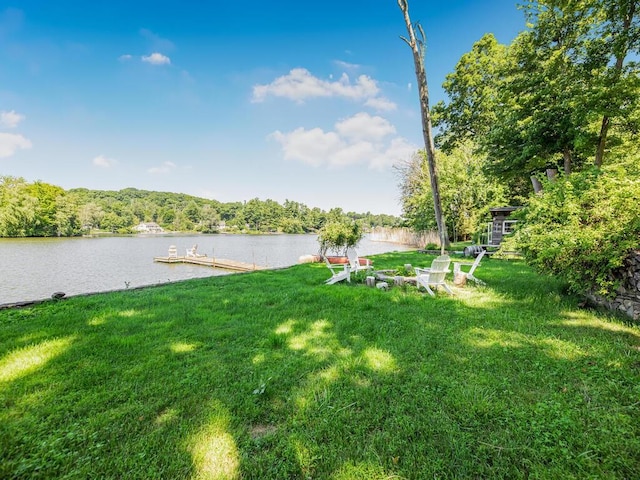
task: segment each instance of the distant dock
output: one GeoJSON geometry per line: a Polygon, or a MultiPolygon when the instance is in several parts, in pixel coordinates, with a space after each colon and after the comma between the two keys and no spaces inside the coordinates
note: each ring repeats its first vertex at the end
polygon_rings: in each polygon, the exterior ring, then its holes
{"type": "Polygon", "coordinates": [[[167,263],[183,263],[192,264],[243,272],[267,269],[265,267],[254,264],[219,258],[215,258],[203,256],[165,256],[163,257],[154,257],[154,262],[167,263]]]}

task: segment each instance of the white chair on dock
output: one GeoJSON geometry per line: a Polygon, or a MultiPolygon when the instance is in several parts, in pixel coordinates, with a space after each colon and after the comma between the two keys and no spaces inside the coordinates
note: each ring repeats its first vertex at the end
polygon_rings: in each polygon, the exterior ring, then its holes
{"type": "Polygon", "coordinates": [[[197,257],[197,250],[198,246],[196,243],[192,248],[186,249],[186,257],[197,257]]]}
{"type": "Polygon", "coordinates": [[[178,248],[174,245],[172,245],[169,247],[168,254],[168,258],[178,258],[177,249],[178,248]]]}

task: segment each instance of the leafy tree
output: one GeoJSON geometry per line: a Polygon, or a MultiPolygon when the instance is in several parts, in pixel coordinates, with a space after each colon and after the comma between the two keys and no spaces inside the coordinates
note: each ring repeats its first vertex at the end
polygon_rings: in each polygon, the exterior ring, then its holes
{"type": "Polygon", "coordinates": [[[283,208],[278,202],[268,199],[263,202],[264,207],[263,210],[264,219],[263,217],[263,227],[262,231],[271,232],[277,232],[280,223],[280,219],[284,217],[285,213],[283,208]]]}
{"type": "Polygon", "coordinates": [[[266,218],[265,217],[265,207],[263,203],[257,197],[248,201],[244,206],[243,211],[244,217],[246,221],[250,228],[256,231],[261,231],[266,218]]]}
{"type": "Polygon", "coordinates": [[[115,212],[111,211],[103,215],[100,221],[100,229],[113,233],[124,233],[128,231],[131,224],[122,218],[124,217],[118,216],[115,212]]]}
{"type": "Polygon", "coordinates": [[[8,237],[22,237],[27,236],[30,229],[30,225],[35,221],[35,211],[37,200],[31,197],[26,194],[26,183],[24,179],[7,176],[2,176],[0,186],[0,235],[8,237]]]}
{"type": "Polygon", "coordinates": [[[220,221],[220,216],[214,206],[210,205],[204,205],[200,211],[200,220],[197,229],[203,233],[214,233],[218,232],[220,221]]]}
{"type": "Polygon", "coordinates": [[[498,85],[507,63],[507,46],[498,43],[494,35],[489,33],[485,35],[473,45],[471,51],[464,54],[458,62],[453,73],[447,75],[443,87],[449,98],[449,103],[439,102],[433,107],[433,122],[441,130],[436,137],[436,144],[445,152],[451,152],[458,144],[473,141],[478,141],[487,134],[497,119],[498,85]]]}
{"type": "Polygon", "coordinates": [[[594,164],[600,167],[603,163],[609,129],[617,120],[629,118],[630,112],[638,108],[640,97],[637,61],[628,59],[636,57],[640,50],[640,2],[636,0],[583,0],[568,2],[564,0],[539,0],[526,3],[527,16],[532,26],[532,44],[549,64],[553,58],[561,59],[569,66],[570,76],[580,89],[574,92],[576,109],[599,121],[596,143],[594,164]]]}
{"type": "MultiPolygon", "coordinates": [[[[127,210],[140,222],[146,222],[155,221],[157,216],[156,214],[157,206],[150,202],[140,198],[139,199],[137,195],[136,198],[132,199],[128,204],[127,210]]],[[[111,207],[115,212],[115,208],[111,207]]],[[[123,204],[125,202],[120,202],[123,204]]],[[[119,212],[120,214],[122,210],[119,212]]]]}
{"type": "Polygon", "coordinates": [[[423,156],[420,152],[416,152],[411,159],[400,163],[394,167],[399,179],[400,194],[403,210],[403,216],[408,225],[417,231],[423,231],[437,229],[434,212],[433,213],[432,196],[428,179],[428,172],[425,171],[425,165],[423,156]]]}
{"type": "Polygon", "coordinates": [[[185,207],[182,211],[185,217],[192,223],[197,223],[201,217],[201,213],[200,208],[195,201],[190,201],[185,207]]]}
{"type": "Polygon", "coordinates": [[[329,250],[339,253],[346,254],[346,250],[351,247],[355,247],[362,238],[363,233],[356,222],[351,222],[344,220],[336,220],[328,221],[321,229],[318,235],[319,249],[321,255],[325,255],[329,250]]]}
{"type": "Polygon", "coordinates": [[[301,220],[297,218],[284,217],[280,220],[279,229],[282,233],[293,234],[299,234],[304,233],[303,225],[301,220]]]}
{"type": "Polygon", "coordinates": [[[28,183],[22,178],[6,177],[0,177],[0,236],[14,237],[37,236],[54,236],[58,234],[57,221],[57,214],[58,199],[64,195],[64,190],[59,187],[42,182],[28,183]]]}
{"type": "Polygon", "coordinates": [[[238,213],[242,211],[243,205],[241,202],[232,202],[226,203],[221,205],[219,209],[220,215],[222,220],[227,222],[232,220],[237,217],[238,213]]]}
{"type": "Polygon", "coordinates": [[[68,195],[62,195],[57,198],[56,203],[55,223],[57,236],[63,236],[67,237],[80,235],[82,232],[82,225],[79,216],[79,209],[77,204],[73,198],[68,195]]]}
{"type": "Polygon", "coordinates": [[[175,231],[194,231],[194,224],[184,212],[185,211],[177,211],[172,225],[171,229],[175,231]]]}
{"type": "Polygon", "coordinates": [[[176,214],[174,209],[169,207],[164,206],[159,208],[157,222],[161,225],[168,228],[174,222],[176,214]]]}
{"type": "Polygon", "coordinates": [[[534,188],[538,184],[540,171],[559,168],[567,174],[584,168],[592,157],[596,166],[602,166],[607,144],[615,146],[630,133],[638,133],[638,112],[640,104],[640,82],[637,62],[633,60],[639,54],[638,0],[530,0],[524,4],[530,28],[520,34],[509,47],[499,46],[492,37],[486,36],[475,44],[471,52],[463,57],[443,86],[451,99],[447,105],[439,104],[434,110],[434,117],[444,130],[439,141],[449,150],[457,141],[472,138],[492,160],[491,171],[509,180],[533,175],[534,188]]]}
{"type": "Polygon", "coordinates": [[[309,209],[307,206],[295,201],[291,201],[287,199],[283,204],[284,214],[287,218],[297,219],[301,219],[305,217],[309,211],[309,209]]]}
{"type": "MultiPolygon", "coordinates": [[[[455,241],[468,239],[480,229],[489,215],[489,208],[506,204],[505,187],[494,178],[488,177],[484,172],[485,158],[475,153],[471,145],[467,143],[453,149],[449,154],[439,153],[439,163],[442,174],[441,193],[449,234],[455,241]]],[[[419,157],[425,153],[421,152],[411,160],[398,168],[403,206],[403,215],[409,224],[416,230],[431,230],[435,225],[429,179],[424,167],[424,161],[419,157]]]]}
{"type": "Polygon", "coordinates": [[[44,236],[49,237],[57,235],[56,214],[57,204],[58,198],[65,194],[64,190],[60,187],[38,181],[31,184],[26,184],[24,188],[24,194],[29,197],[36,200],[32,203],[35,207],[35,211],[33,212],[34,220],[26,229],[27,236],[44,236]]]}
{"type": "Polygon", "coordinates": [[[310,232],[314,232],[318,231],[327,220],[327,214],[323,211],[317,207],[313,207],[315,208],[310,209],[304,220],[305,231],[310,232]]]}
{"type": "Polygon", "coordinates": [[[104,212],[101,207],[95,203],[91,202],[80,207],[79,213],[79,217],[81,224],[83,228],[88,229],[99,228],[101,224],[102,219],[104,216],[104,212]]]}

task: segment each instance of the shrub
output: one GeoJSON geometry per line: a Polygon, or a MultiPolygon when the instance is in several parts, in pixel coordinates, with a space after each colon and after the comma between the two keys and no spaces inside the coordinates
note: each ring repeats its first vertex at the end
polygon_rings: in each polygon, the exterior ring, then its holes
{"type": "Polygon", "coordinates": [[[354,222],[331,221],[326,223],[319,232],[318,237],[318,241],[320,245],[320,254],[324,256],[329,249],[337,253],[345,253],[349,247],[354,247],[358,244],[362,237],[363,233],[359,225],[354,222]]]}
{"type": "Polygon", "coordinates": [[[547,184],[542,194],[533,198],[528,206],[513,216],[522,220],[515,232],[514,241],[528,262],[540,271],[557,275],[566,280],[571,290],[575,292],[594,291],[602,295],[612,295],[618,285],[615,273],[632,251],[640,246],[640,181],[636,178],[629,178],[624,168],[614,166],[598,170],[594,169],[574,174],[567,178],[560,178],[556,182],[547,184]]]}

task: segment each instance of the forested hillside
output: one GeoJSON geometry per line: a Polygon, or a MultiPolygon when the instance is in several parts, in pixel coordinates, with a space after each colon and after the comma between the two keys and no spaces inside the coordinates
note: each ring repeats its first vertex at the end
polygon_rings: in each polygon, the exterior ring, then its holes
{"type": "Polygon", "coordinates": [[[326,212],[316,207],[312,208],[298,202],[287,200],[282,204],[270,199],[262,200],[255,198],[247,201],[226,203],[178,193],[148,191],[129,188],[118,191],[89,190],[84,188],[67,190],[57,186],[38,181],[31,183],[21,178],[2,176],[0,180],[0,237],[52,236],[72,236],[98,231],[117,233],[134,233],[133,228],[141,222],[155,222],[169,231],[213,233],[222,231],[231,232],[263,232],[302,233],[315,232],[329,220],[354,220],[364,228],[376,226],[398,226],[401,220],[395,216],[366,213],[343,212],[339,207],[326,212]]]}

